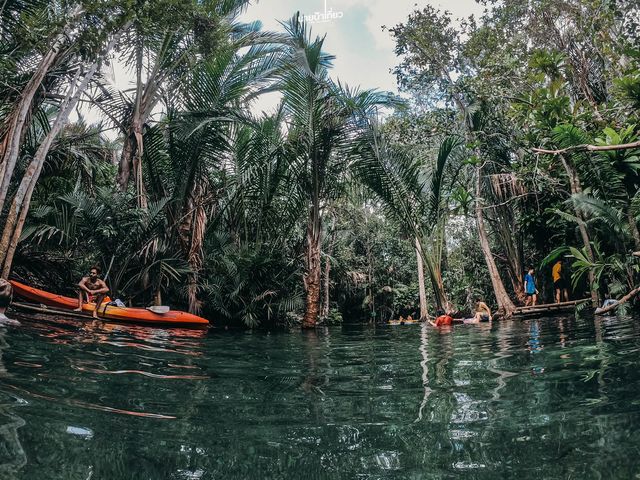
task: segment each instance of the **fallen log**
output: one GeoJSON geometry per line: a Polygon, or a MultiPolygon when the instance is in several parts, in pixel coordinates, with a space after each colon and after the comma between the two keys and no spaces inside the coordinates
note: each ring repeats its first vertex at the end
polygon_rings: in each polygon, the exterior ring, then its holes
{"type": "Polygon", "coordinates": [[[558,308],[574,306],[587,301],[590,301],[590,297],[586,299],[578,299],[578,300],[562,302],[558,303],[542,304],[525,306],[517,307],[516,310],[517,311],[541,308],[549,308],[554,309],[558,308]]]}
{"type": "Polygon", "coordinates": [[[640,292],[640,286],[639,286],[629,292],[628,294],[623,297],[616,303],[603,308],[598,308],[595,313],[599,315],[607,313],[616,309],[621,305],[627,302],[640,292]]]}

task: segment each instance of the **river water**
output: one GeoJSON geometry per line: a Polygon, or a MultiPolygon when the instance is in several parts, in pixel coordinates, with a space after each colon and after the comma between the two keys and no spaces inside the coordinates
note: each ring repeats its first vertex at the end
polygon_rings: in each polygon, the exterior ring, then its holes
{"type": "Polygon", "coordinates": [[[97,328],[32,316],[19,318],[23,326],[0,329],[0,479],[106,479],[437,479],[442,478],[625,479],[640,478],[640,327],[635,318],[594,317],[509,321],[488,325],[468,325],[440,331],[421,325],[385,327],[345,327],[305,333],[210,332],[206,334],[109,325],[97,328]]]}

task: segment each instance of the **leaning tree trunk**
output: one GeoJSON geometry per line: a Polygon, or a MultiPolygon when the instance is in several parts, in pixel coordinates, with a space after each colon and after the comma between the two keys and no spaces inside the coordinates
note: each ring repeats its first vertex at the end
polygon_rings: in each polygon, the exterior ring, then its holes
{"type": "MultiPolygon", "coordinates": [[[[36,185],[47,155],[54,140],[68,121],[68,117],[77,104],[81,95],[85,91],[100,65],[97,59],[91,66],[80,83],[76,86],[80,73],[79,69],[70,85],[66,96],[60,106],[60,110],[50,130],[38,148],[26,171],[15,195],[8,213],[0,243],[0,264],[2,264],[2,277],[7,278],[10,273],[13,259],[23,228],[30,205],[31,198],[36,185]]],[[[104,55],[110,51],[121,36],[124,29],[114,36],[107,46],[104,55]]]]}
{"type": "Polygon", "coordinates": [[[316,326],[319,314],[320,300],[321,265],[321,251],[320,240],[321,236],[320,231],[321,225],[318,202],[315,200],[311,208],[306,238],[307,242],[306,247],[304,285],[306,294],[305,307],[305,313],[303,319],[303,328],[313,328],[316,326]]]}
{"type": "MultiPolygon", "coordinates": [[[[494,259],[489,242],[483,216],[483,208],[481,198],[481,183],[482,165],[477,165],[476,192],[476,216],[479,238],[481,246],[489,272],[498,307],[504,314],[507,317],[511,316],[515,310],[515,306],[507,293],[501,278],[494,259]]],[[[464,117],[464,122],[466,133],[466,137],[469,142],[473,142],[475,136],[473,128],[473,123],[471,114],[465,103],[461,93],[453,91],[452,96],[464,117]]],[[[454,83],[449,73],[443,65],[440,65],[443,76],[453,87],[454,83]]]]}
{"type": "Polygon", "coordinates": [[[15,167],[19,154],[21,142],[24,136],[25,129],[28,128],[28,121],[35,96],[47,74],[55,63],[61,48],[69,34],[69,26],[83,10],[78,6],[71,15],[66,27],[63,32],[56,36],[49,50],[42,58],[38,66],[20,96],[19,102],[9,115],[8,127],[0,144],[2,148],[0,159],[0,214],[3,210],[4,206],[15,167]]]}
{"type": "Polygon", "coordinates": [[[624,296],[616,303],[608,306],[609,307],[600,308],[596,310],[596,314],[601,315],[605,314],[616,309],[621,305],[627,302],[633,298],[640,293],[640,287],[636,287],[624,296]]]}
{"type": "Polygon", "coordinates": [[[524,277],[522,248],[519,235],[513,231],[515,220],[511,207],[506,205],[502,205],[492,209],[494,214],[493,218],[487,217],[496,237],[497,242],[506,258],[507,273],[515,295],[518,302],[524,305],[526,298],[523,279],[524,277]]]}
{"type": "Polygon", "coordinates": [[[420,320],[423,321],[428,318],[428,307],[427,303],[425,282],[424,267],[422,249],[419,239],[416,237],[415,241],[416,251],[416,255],[418,275],[419,296],[420,308],[420,320]]]}
{"type": "Polygon", "coordinates": [[[507,293],[502,281],[491,250],[484,222],[481,194],[482,166],[480,164],[477,168],[476,185],[476,218],[480,244],[485,258],[499,310],[503,312],[506,317],[511,316],[515,310],[515,306],[507,293]]]}
{"type": "MultiPolygon", "coordinates": [[[[578,226],[583,242],[587,257],[592,263],[595,257],[592,249],[589,235],[586,226],[584,216],[578,208],[575,208],[575,214],[579,221],[578,226]]],[[[581,183],[576,171],[573,166],[563,155],[559,155],[568,177],[572,195],[578,194],[582,193],[581,183]]],[[[588,272],[590,293],[593,307],[599,307],[600,301],[597,287],[595,284],[595,275],[591,268],[588,272]]]]}

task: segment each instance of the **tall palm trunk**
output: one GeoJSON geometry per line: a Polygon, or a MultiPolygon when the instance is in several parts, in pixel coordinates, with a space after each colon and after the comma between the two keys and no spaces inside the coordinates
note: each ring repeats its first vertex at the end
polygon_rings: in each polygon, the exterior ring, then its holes
{"type": "Polygon", "coordinates": [[[446,216],[443,216],[438,222],[428,240],[428,248],[421,247],[423,263],[427,270],[434,295],[435,302],[437,310],[449,311],[450,307],[444,286],[442,275],[442,265],[443,255],[446,250],[446,243],[444,235],[446,222],[446,216]]]}
{"type": "Polygon", "coordinates": [[[192,272],[189,277],[188,297],[189,299],[189,310],[192,314],[201,312],[202,303],[197,297],[199,278],[204,262],[203,245],[206,232],[207,217],[203,203],[204,201],[204,192],[202,186],[199,184],[196,188],[196,193],[191,234],[191,240],[188,258],[188,262],[192,272]]]}
{"type": "Polygon", "coordinates": [[[0,200],[0,214],[3,210],[4,206],[24,135],[25,130],[28,126],[31,111],[34,99],[45,77],[55,63],[61,48],[68,37],[71,25],[83,10],[79,5],[72,13],[63,32],[55,37],[47,53],[43,56],[34,73],[20,95],[18,103],[8,117],[8,126],[0,143],[0,200]]]}
{"type": "Polygon", "coordinates": [[[205,204],[206,187],[195,181],[190,188],[191,192],[188,196],[181,210],[181,218],[177,229],[179,244],[191,270],[188,276],[187,294],[190,313],[200,313],[203,303],[198,299],[199,277],[204,261],[203,245],[208,221],[205,204]]]}
{"type": "Polygon", "coordinates": [[[148,118],[147,96],[136,106],[131,122],[128,133],[125,138],[123,147],[119,163],[119,168],[116,183],[121,192],[127,189],[132,173],[139,208],[147,208],[148,201],[146,192],[144,186],[142,171],[142,161],[144,150],[144,144],[143,127],[148,118]]]}
{"type": "Polygon", "coordinates": [[[416,236],[415,242],[416,250],[416,258],[417,262],[419,294],[420,310],[420,320],[426,320],[428,317],[428,308],[427,304],[425,282],[422,248],[419,240],[416,236]]]}
{"type": "Polygon", "coordinates": [[[136,91],[133,111],[129,127],[122,150],[117,178],[117,186],[122,191],[126,190],[132,173],[134,177],[137,201],[140,208],[147,208],[147,200],[142,175],[142,157],[144,152],[143,131],[143,126],[147,119],[154,104],[151,97],[155,91],[155,79],[152,75],[157,74],[159,58],[156,58],[156,64],[146,83],[142,81],[143,59],[143,50],[144,44],[140,43],[136,49],[136,91]]]}
{"type": "Polygon", "coordinates": [[[503,284],[490,247],[489,241],[484,222],[482,198],[481,197],[482,165],[477,165],[476,180],[476,218],[480,244],[485,258],[499,310],[503,312],[507,317],[513,314],[515,310],[515,306],[506,291],[503,284]]]}
{"type": "Polygon", "coordinates": [[[321,263],[321,247],[320,243],[321,235],[321,224],[319,208],[319,199],[315,197],[310,212],[306,238],[307,242],[306,247],[304,285],[306,293],[305,308],[305,312],[303,320],[303,328],[313,328],[316,326],[319,313],[320,301],[321,263]]]}
{"type": "Polygon", "coordinates": [[[429,262],[425,262],[428,266],[427,270],[429,272],[431,284],[435,295],[435,301],[437,310],[448,311],[450,307],[447,295],[445,290],[440,266],[429,262]]]}
{"type": "MultiPolygon", "coordinates": [[[[573,195],[582,193],[581,183],[576,170],[570,162],[563,155],[559,155],[560,158],[569,180],[571,193],[573,195]]],[[[585,218],[581,211],[577,208],[575,208],[575,214],[579,221],[578,226],[580,233],[588,259],[593,262],[595,257],[591,246],[590,239],[586,226],[585,218]]],[[[595,284],[595,276],[593,271],[590,268],[588,273],[590,293],[593,307],[598,307],[600,303],[599,295],[597,287],[595,284]]]]}
{"type": "Polygon", "coordinates": [[[143,128],[160,98],[158,94],[160,86],[169,73],[175,69],[187,55],[186,51],[167,68],[163,63],[166,51],[161,52],[156,55],[154,64],[144,83],[142,79],[143,61],[143,43],[137,46],[136,57],[136,92],[134,109],[128,129],[119,163],[116,183],[121,192],[127,189],[132,173],[139,207],[146,209],[148,201],[143,179],[142,163],[144,150],[144,143],[143,128]]]}

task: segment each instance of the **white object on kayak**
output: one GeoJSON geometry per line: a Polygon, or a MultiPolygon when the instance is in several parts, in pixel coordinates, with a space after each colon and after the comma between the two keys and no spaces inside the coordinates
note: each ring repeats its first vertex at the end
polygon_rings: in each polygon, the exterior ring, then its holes
{"type": "Polygon", "coordinates": [[[165,314],[169,312],[171,307],[167,306],[151,306],[146,308],[148,310],[154,313],[159,314],[165,314]]]}

